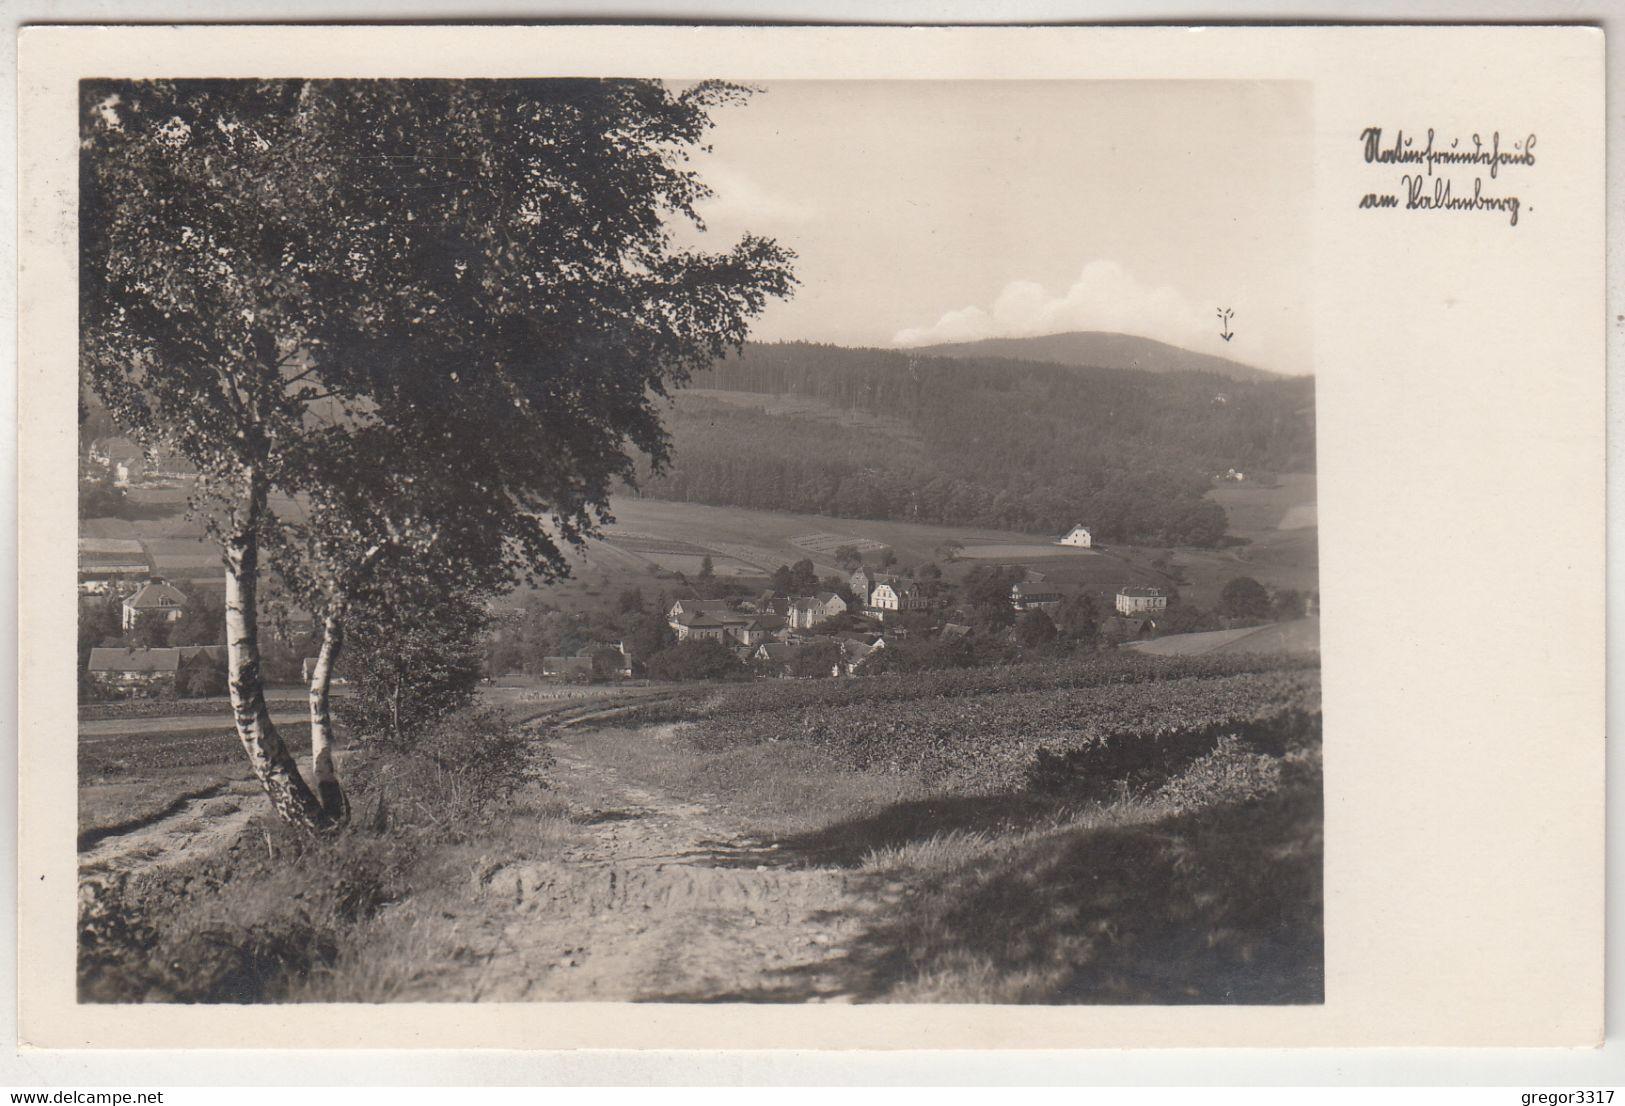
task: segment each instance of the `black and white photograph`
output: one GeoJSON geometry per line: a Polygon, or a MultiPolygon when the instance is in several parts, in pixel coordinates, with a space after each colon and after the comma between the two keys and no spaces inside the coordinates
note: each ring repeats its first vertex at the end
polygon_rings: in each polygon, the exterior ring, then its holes
{"type": "Polygon", "coordinates": [[[1321,725],[1310,86],[1286,80],[762,81],[718,79],[92,79],[79,82],[77,996],[80,1004],[530,1002],[1314,1005],[1324,1002],[1321,725]]]}

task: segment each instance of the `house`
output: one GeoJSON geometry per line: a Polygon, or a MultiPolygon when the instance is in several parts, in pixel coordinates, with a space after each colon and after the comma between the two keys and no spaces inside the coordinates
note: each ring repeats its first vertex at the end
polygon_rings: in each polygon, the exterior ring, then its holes
{"type": "Polygon", "coordinates": [[[1075,526],[1065,535],[1059,539],[1058,544],[1071,547],[1088,548],[1092,547],[1092,538],[1089,530],[1080,524],[1075,526]]]}
{"type": "Polygon", "coordinates": [[[1050,611],[1057,607],[1067,598],[1074,593],[1072,589],[1054,584],[1023,582],[1012,585],[1011,596],[1012,606],[1017,613],[1034,610],[1050,611]]]}
{"type": "Polygon", "coordinates": [[[791,663],[799,651],[799,646],[781,642],[767,642],[758,646],[752,656],[752,661],[762,668],[777,675],[787,674],[791,663]]]}
{"type": "Polygon", "coordinates": [[[1116,596],[1115,609],[1120,614],[1129,616],[1166,611],[1169,600],[1169,592],[1157,587],[1135,586],[1127,586],[1119,589],[1116,596]]]}
{"type": "Polygon", "coordinates": [[[728,636],[727,630],[728,626],[723,620],[708,613],[697,612],[683,614],[670,623],[679,642],[691,640],[709,640],[721,642],[728,636]]]}
{"type": "Polygon", "coordinates": [[[592,656],[552,656],[544,657],[542,675],[547,676],[557,676],[565,678],[591,679],[594,673],[592,656]]]}
{"type": "Polygon", "coordinates": [[[720,614],[732,610],[727,600],[719,599],[708,600],[696,599],[678,599],[670,608],[667,615],[669,624],[676,630],[678,621],[683,615],[704,614],[720,614]]]}
{"type": "Polygon", "coordinates": [[[91,649],[87,667],[91,674],[129,688],[174,680],[179,664],[179,650],[175,648],[98,648],[91,649]]]}
{"type": "Polygon", "coordinates": [[[944,624],[939,637],[950,640],[967,637],[972,633],[970,626],[952,622],[944,624]]]}
{"type": "Polygon", "coordinates": [[[763,642],[774,640],[787,628],[787,619],[777,615],[768,614],[758,616],[748,622],[728,625],[724,628],[730,637],[745,646],[754,646],[763,642]]]}
{"type": "Polygon", "coordinates": [[[849,587],[860,605],[869,606],[872,602],[872,593],[876,584],[882,577],[872,569],[865,565],[860,565],[852,574],[849,579],[849,587]]]}
{"type": "Polygon", "coordinates": [[[814,627],[825,618],[821,607],[813,597],[801,597],[790,600],[788,623],[791,630],[805,630],[814,627]]]}
{"type": "Polygon", "coordinates": [[[183,693],[197,689],[192,687],[191,681],[195,673],[201,671],[212,674],[212,679],[207,679],[201,694],[224,693],[227,687],[226,680],[228,660],[228,652],[226,646],[177,647],[178,656],[176,678],[176,690],[183,693]]]}
{"type": "Polygon", "coordinates": [[[854,675],[869,658],[884,647],[883,640],[872,644],[866,644],[860,641],[844,640],[841,643],[842,654],[841,665],[846,675],[854,675]]]}
{"type": "Polygon", "coordinates": [[[147,584],[141,587],[123,601],[122,627],[126,630],[131,629],[142,614],[157,613],[167,622],[172,623],[181,619],[186,598],[182,592],[154,576],[147,584]]]}
{"type": "Polygon", "coordinates": [[[616,677],[625,678],[632,676],[632,662],[623,642],[591,644],[579,650],[576,659],[585,658],[590,662],[590,674],[593,678],[607,679],[616,677]]]}
{"type": "Polygon", "coordinates": [[[127,690],[174,685],[181,674],[194,664],[206,663],[223,668],[227,662],[227,652],[225,646],[192,646],[160,648],[126,648],[98,647],[91,650],[86,670],[91,674],[127,690]]]}
{"type": "Polygon", "coordinates": [[[78,591],[86,595],[102,595],[139,586],[140,581],[151,577],[154,571],[140,542],[126,539],[80,538],[78,542],[78,591]]]}
{"type": "Polygon", "coordinates": [[[791,629],[809,629],[847,610],[847,604],[837,593],[825,592],[814,596],[793,598],[788,604],[788,621],[791,629]]]}
{"type": "Polygon", "coordinates": [[[871,595],[869,612],[883,620],[889,616],[894,618],[898,613],[930,609],[931,602],[916,585],[895,576],[883,576],[878,578],[871,595]]]}

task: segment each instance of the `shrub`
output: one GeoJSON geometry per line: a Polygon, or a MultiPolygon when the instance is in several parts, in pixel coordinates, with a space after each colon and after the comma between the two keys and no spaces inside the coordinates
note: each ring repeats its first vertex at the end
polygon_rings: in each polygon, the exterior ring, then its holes
{"type": "Polygon", "coordinates": [[[440,720],[406,744],[374,748],[348,772],[357,821],[369,826],[400,824],[431,826],[441,835],[460,836],[469,833],[528,785],[541,783],[553,761],[537,737],[527,732],[500,710],[469,708],[440,720]]]}
{"type": "Polygon", "coordinates": [[[1236,735],[1228,734],[1219,738],[1211,751],[1191,763],[1184,772],[1163,784],[1155,793],[1155,798],[1179,813],[1225,803],[1252,801],[1273,793],[1280,787],[1282,776],[1281,759],[1251,749],[1236,735]]]}
{"type": "Polygon", "coordinates": [[[411,835],[348,833],[316,840],[275,824],[247,831],[224,853],[136,878],[115,874],[89,877],[80,884],[78,975],[81,1002],[163,1001],[168,1002],[243,1003],[279,1000],[292,982],[335,960],[342,931],[403,894],[419,844],[411,835]]]}
{"type": "Polygon", "coordinates": [[[220,696],[227,693],[227,677],[225,665],[214,661],[205,655],[200,655],[177,675],[177,685],[181,695],[185,697],[196,698],[220,696]]]}
{"type": "Polygon", "coordinates": [[[674,644],[650,656],[646,662],[649,675],[659,679],[676,681],[729,678],[743,674],[743,668],[739,660],[727,647],[716,641],[688,640],[674,644]]]}
{"type": "Polygon", "coordinates": [[[478,604],[460,597],[445,597],[440,604],[413,611],[403,606],[363,613],[351,631],[342,661],[354,687],[352,696],[337,701],[333,707],[341,722],[353,731],[397,742],[409,742],[472,702],[483,670],[486,615],[478,604]]]}

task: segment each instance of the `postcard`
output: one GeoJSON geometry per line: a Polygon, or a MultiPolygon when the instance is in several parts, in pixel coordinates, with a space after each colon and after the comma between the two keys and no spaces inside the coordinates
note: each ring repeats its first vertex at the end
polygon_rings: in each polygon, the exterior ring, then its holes
{"type": "Polygon", "coordinates": [[[35,1048],[1051,1048],[1188,1046],[1595,1045],[1603,1032],[1603,38],[1589,27],[886,28],[190,26],[28,28],[21,37],[21,1039],[35,1048]]]}

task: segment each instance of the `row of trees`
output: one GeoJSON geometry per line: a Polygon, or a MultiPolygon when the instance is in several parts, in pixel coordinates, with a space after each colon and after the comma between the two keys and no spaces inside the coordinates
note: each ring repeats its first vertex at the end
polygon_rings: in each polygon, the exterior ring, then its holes
{"type": "Polygon", "coordinates": [[[1223,538],[1226,522],[1222,508],[1203,498],[1213,473],[1229,468],[1307,471],[1314,466],[1313,380],[1238,382],[1203,374],[1090,370],[987,358],[955,359],[797,343],[749,346],[742,357],[713,367],[706,386],[727,390],[803,396],[864,416],[852,426],[773,414],[697,397],[683,397],[672,422],[680,457],[667,473],[645,480],[645,492],[675,499],[863,518],[906,519],[1053,534],[1085,520],[1100,541],[1212,546],[1223,538]],[[893,421],[897,432],[883,435],[867,427],[877,418],[893,421]]]}
{"type": "Polygon", "coordinates": [[[225,615],[232,703],[240,741],[275,810],[288,822],[314,830],[342,822],[346,808],[331,758],[330,678],[346,635],[462,625],[517,574],[542,582],[568,573],[562,550],[606,521],[609,489],[635,476],[634,452],[659,469],[670,455],[657,404],[672,389],[743,342],[750,318],[793,285],[788,251],[749,235],[721,253],[676,249],[667,222],[689,219],[709,192],[685,159],[702,143],[713,110],[746,99],[746,89],[710,81],[677,93],[650,81],[94,81],[83,83],[80,210],[82,370],[118,426],[145,446],[169,448],[199,471],[189,507],[220,545],[226,570],[225,615]],[[257,598],[268,565],[320,625],[321,645],[310,691],[314,788],[302,777],[265,708],[257,598]],[[273,512],[273,492],[301,505],[299,512],[273,512]]]}

